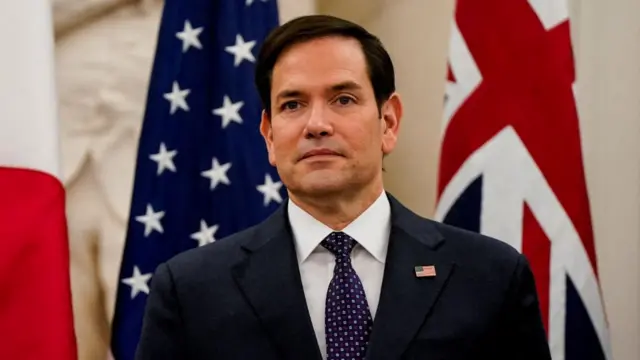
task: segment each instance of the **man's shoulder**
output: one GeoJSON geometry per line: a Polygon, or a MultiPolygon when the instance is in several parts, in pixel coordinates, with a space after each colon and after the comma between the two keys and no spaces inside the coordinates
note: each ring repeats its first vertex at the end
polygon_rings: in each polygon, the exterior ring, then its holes
{"type": "Polygon", "coordinates": [[[512,245],[500,239],[474,231],[428,219],[423,219],[431,224],[443,237],[442,247],[438,251],[455,263],[458,269],[472,273],[478,278],[496,279],[502,277],[510,277],[521,265],[528,265],[525,257],[512,245]]]}
{"type": "Polygon", "coordinates": [[[175,277],[191,277],[206,273],[212,274],[222,269],[228,269],[240,259],[243,253],[242,247],[253,235],[259,225],[255,225],[246,229],[202,246],[184,251],[175,255],[165,262],[175,277]]]}
{"type": "Polygon", "coordinates": [[[476,254],[484,254],[502,258],[509,258],[513,259],[521,256],[513,246],[502,240],[479,232],[470,230],[460,227],[429,219],[424,219],[432,224],[443,236],[448,245],[459,250],[466,250],[476,254]]]}
{"type": "Polygon", "coordinates": [[[396,213],[399,225],[407,230],[434,248],[434,255],[441,259],[455,264],[458,270],[471,275],[475,278],[487,280],[510,277],[520,267],[528,264],[523,255],[519,253],[517,249],[505,241],[482,233],[421,216],[410,210],[391,196],[392,207],[396,213]]]}
{"type": "Polygon", "coordinates": [[[489,263],[494,262],[505,263],[514,263],[520,260],[521,254],[511,245],[504,241],[506,239],[499,239],[482,233],[421,216],[404,206],[401,202],[389,195],[393,211],[395,212],[396,223],[401,227],[423,239],[433,246],[438,243],[436,252],[451,258],[456,262],[468,262],[489,263]]]}

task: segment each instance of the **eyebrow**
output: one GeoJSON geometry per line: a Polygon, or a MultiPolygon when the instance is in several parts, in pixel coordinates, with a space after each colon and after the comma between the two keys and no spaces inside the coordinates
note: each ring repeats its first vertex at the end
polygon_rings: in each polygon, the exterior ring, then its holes
{"type": "MultiPolygon", "coordinates": [[[[333,92],[349,90],[361,90],[362,86],[356,82],[348,80],[348,81],[341,82],[333,85],[328,89],[328,92],[333,92]]],[[[300,97],[303,93],[302,91],[293,89],[286,89],[279,92],[276,97],[276,100],[281,99],[290,98],[300,97]]]]}
{"type": "Polygon", "coordinates": [[[336,92],[334,91],[353,90],[358,90],[362,89],[362,86],[357,83],[353,81],[346,81],[336,84],[331,87],[331,91],[336,92]]]}

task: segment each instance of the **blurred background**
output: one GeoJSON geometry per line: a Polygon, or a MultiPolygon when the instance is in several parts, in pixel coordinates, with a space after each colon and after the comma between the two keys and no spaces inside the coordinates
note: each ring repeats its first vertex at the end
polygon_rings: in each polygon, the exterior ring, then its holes
{"type": "MultiPolygon", "coordinates": [[[[113,317],[118,279],[132,194],[136,154],[163,6],[159,0],[52,0],[55,32],[55,73],[61,123],[63,179],[67,192],[67,215],[71,248],[71,272],[74,320],[80,360],[99,360],[108,358],[111,321],[113,317]]],[[[613,359],[634,360],[640,359],[640,169],[640,1],[634,0],[581,1],[571,0],[569,10],[577,74],[576,92],[587,186],[592,215],[600,283],[609,326],[613,359]]],[[[416,212],[434,218],[449,44],[454,0],[279,0],[278,7],[281,23],[299,15],[318,13],[335,15],[355,21],[380,37],[393,57],[397,71],[397,85],[406,105],[398,149],[386,160],[386,188],[416,212]]]]}

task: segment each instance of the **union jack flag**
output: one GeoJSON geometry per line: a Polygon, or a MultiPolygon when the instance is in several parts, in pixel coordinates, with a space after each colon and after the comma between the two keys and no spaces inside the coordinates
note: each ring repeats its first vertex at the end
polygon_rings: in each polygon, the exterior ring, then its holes
{"type": "Polygon", "coordinates": [[[575,74],[567,5],[564,0],[458,0],[452,25],[438,186],[438,199],[435,217],[441,221],[501,239],[516,248],[528,258],[535,276],[542,314],[553,359],[558,360],[611,359],[609,335],[599,283],[590,210],[582,157],[579,122],[574,95],[575,74]]]}

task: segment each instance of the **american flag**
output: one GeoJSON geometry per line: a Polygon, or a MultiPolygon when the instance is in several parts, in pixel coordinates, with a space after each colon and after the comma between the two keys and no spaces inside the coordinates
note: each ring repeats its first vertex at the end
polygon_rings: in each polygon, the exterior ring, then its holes
{"type": "Polygon", "coordinates": [[[582,154],[579,119],[574,95],[575,71],[571,40],[568,5],[566,0],[490,1],[458,0],[450,38],[449,71],[444,119],[436,216],[438,220],[492,236],[507,242],[526,256],[534,274],[543,319],[553,360],[608,360],[612,358],[608,326],[599,283],[596,252],[582,154]]]}
{"type": "Polygon", "coordinates": [[[274,168],[268,162],[265,144],[258,130],[262,107],[253,80],[256,54],[268,32],[278,25],[277,0],[167,0],[164,5],[137,157],[134,186],[125,246],[121,265],[112,333],[112,351],[116,360],[133,360],[140,333],[144,309],[154,271],[159,264],[188,249],[208,244],[260,222],[273,212],[283,201],[286,194],[274,168]]]}
{"type": "Polygon", "coordinates": [[[436,275],[435,267],[432,265],[428,266],[416,266],[415,269],[415,273],[417,277],[432,277],[436,275]]]}

